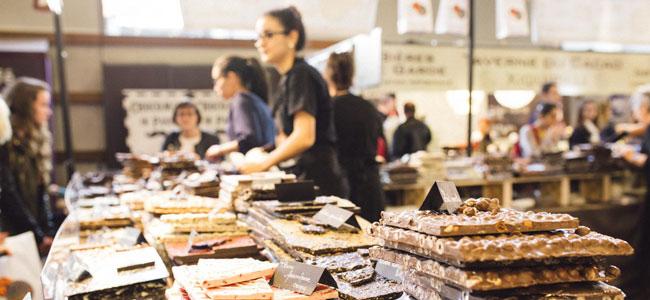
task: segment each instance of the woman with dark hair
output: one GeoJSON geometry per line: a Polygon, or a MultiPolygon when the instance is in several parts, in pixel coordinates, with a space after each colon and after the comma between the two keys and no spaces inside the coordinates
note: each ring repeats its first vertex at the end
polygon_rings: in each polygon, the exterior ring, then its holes
{"type": "Polygon", "coordinates": [[[351,53],[332,53],[327,61],[324,76],[329,88],[329,93],[332,97],[335,129],[336,127],[338,157],[347,178],[350,190],[349,199],[361,208],[361,216],[372,222],[379,220],[381,211],[385,210],[385,202],[379,176],[378,164],[376,159],[377,151],[377,141],[381,135],[382,127],[378,112],[372,104],[361,97],[351,94],[349,90],[354,74],[354,61],[351,53]]]}
{"type": "Polygon", "coordinates": [[[540,157],[545,153],[552,153],[558,151],[558,143],[563,131],[561,126],[558,123],[558,107],[553,103],[546,102],[538,104],[536,111],[539,117],[531,124],[524,125],[520,130],[519,141],[520,152],[521,156],[526,158],[533,157],[540,157]]]}
{"type": "Polygon", "coordinates": [[[281,75],[280,85],[275,96],[273,111],[278,132],[276,139],[276,147],[264,162],[246,163],[239,168],[242,173],[249,173],[267,170],[272,166],[295,158],[295,165],[288,170],[296,174],[299,179],[313,180],[320,188],[321,194],[330,195],[345,196],[346,191],[336,152],[336,135],[333,122],[332,107],[327,85],[317,70],[307,64],[303,58],[297,57],[297,52],[304,48],[306,41],[305,31],[299,12],[293,7],[269,11],[257,21],[256,27],[259,37],[255,44],[263,61],[274,66],[281,75]]]}
{"type": "Polygon", "coordinates": [[[206,154],[207,159],[216,159],[225,154],[236,151],[245,153],[253,148],[273,144],[275,131],[270,111],[266,103],[268,98],[268,87],[266,75],[259,62],[253,58],[243,58],[235,56],[230,56],[216,60],[212,72],[215,92],[223,98],[231,102],[226,131],[231,141],[222,144],[210,146],[206,154]]]}
{"type": "Polygon", "coordinates": [[[207,150],[211,145],[220,143],[217,136],[199,129],[199,125],[201,120],[201,115],[196,105],[190,101],[184,101],[177,105],[173,113],[173,122],[179,126],[180,131],[174,131],[167,136],[162,147],[162,151],[176,151],[190,153],[195,153],[203,159],[207,150]]]}
{"type": "Polygon", "coordinates": [[[20,78],[5,88],[4,96],[11,112],[10,119],[10,126],[4,123],[4,133],[0,143],[0,220],[3,229],[14,235],[29,231],[34,233],[41,255],[46,255],[52,243],[52,236],[55,231],[47,189],[51,181],[50,176],[52,169],[52,151],[51,137],[48,127],[48,122],[51,115],[49,85],[37,79],[29,78],[20,78]],[[13,134],[6,131],[13,128],[13,134]]]}
{"type": "Polygon", "coordinates": [[[597,103],[589,100],[582,103],[579,109],[578,120],[577,125],[569,139],[569,143],[571,148],[580,144],[596,144],[600,143],[600,131],[597,125],[598,111],[597,103]]]}

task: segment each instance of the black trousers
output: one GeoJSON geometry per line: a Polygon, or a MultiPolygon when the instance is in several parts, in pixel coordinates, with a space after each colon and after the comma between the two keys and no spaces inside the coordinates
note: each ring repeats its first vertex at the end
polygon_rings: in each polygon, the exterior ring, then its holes
{"type": "Polygon", "coordinates": [[[383,190],[381,185],[378,165],[373,162],[359,163],[364,160],[353,160],[349,163],[343,163],[343,167],[345,172],[349,187],[349,199],[354,203],[361,208],[361,216],[371,222],[379,221],[382,212],[385,208],[386,204],[383,190]]]}

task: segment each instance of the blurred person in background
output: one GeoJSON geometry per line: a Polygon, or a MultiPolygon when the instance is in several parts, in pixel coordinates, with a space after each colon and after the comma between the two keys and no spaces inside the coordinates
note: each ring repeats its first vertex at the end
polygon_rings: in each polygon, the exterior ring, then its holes
{"type": "Polygon", "coordinates": [[[180,103],[175,107],[172,118],[175,124],[177,124],[180,130],[170,133],[166,138],[162,147],[162,151],[169,151],[189,153],[194,153],[203,159],[208,148],[212,145],[219,143],[219,139],[216,135],[200,130],[199,125],[201,121],[201,115],[196,105],[192,102],[188,100],[180,103]]]}
{"type": "Polygon", "coordinates": [[[599,127],[597,126],[598,122],[598,106],[594,101],[586,100],[580,106],[578,112],[578,120],[575,128],[569,139],[570,148],[582,144],[599,144],[601,140],[600,131],[599,127]]]}
{"type": "Polygon", "coordinates": [[[379,112],[382,120],[385,148],[389,150],[387,154],[386,160],[390,160],[392,155],[393,143],[393,139],[394,133],[397,128],[400,124],[399,114],[396,107],[396,97],[394,93],[389,93],[378,100],[377,109],[379,112]]]}
{"type": "Polygon", "coordinates": [[[536,112],[539,117],[531,124],[526,124],[520,129],[518,146],[519,156],[526,158],[539,158],[545,153],[559,152],[558,144],[564,132],[564,126],[558,120],[558,109],[556,103],[545,102],[537,105],[536,112]]]}
{"type": "Polygon", "coordinates": [[[529,125],[535,122],[540,115],[536,109],[540,103],[551,103],[555,104],[558,110],[557,117],[560,122],[564,120],[563,99],[562,95],[558,91],[557,82],[545,82],[542,86],[538,95],[531,103],[529,107],[533,107],[529,120],[529,125]]]}
{"type": "Polygon", "coordinates": [[[416,109],[414,104],[408,101],[404,106],[404,112],[406,119],[406,121],[400,125],[395,131],[393,138],[393,155],[397,158],[399,158],[406,154],[410,154],[422,150],[426,150],[428,145],[432,139],[431,133],[427,125],[423,122],[415,118],[415,113],[416,109]]]}
{"type": "MultiPolygon", "coordinates": [[[[22,77],[6,87],[3,96],[6,101],[10,111],[10,126],[6,124],[0,125],[0,174],[0,221],[3,229],[14,235],[29,231],[33,231],[41,256],[47,255],[52,242],[52,237],[55,231],[50,201],[47,192],[47,188],[51,181],[50,175],[52,171],[52,142],[48,124],[52,112],[50,88],[48,84],[38,79],[22,77]]],[[[0,123],[6,123],[6,113],[0,113],[0,123]]]]}
{"type": "Polygon", "coordinates": [[[336,128],[338,157],[348,182],[350,190],[349,199],[361,208],[361,216],[367,220],[373,222],[378,221],[385,206],[383,191],[380,182],[378,164],[376,160],[378,141],[381,135],[382,128],[381,121],[377,115],[377,111],[371,103],[361,97],[351,94],[349,90],[352,85],[352,80],[354,76],[354,59],[351,53],[332,53],[327,61],[324,75],[333,104],[334,122],[336,128]]]}
{"type": "Polygon", "coordinates": [[[306,63],[304,59],[297,56],[297,52],[305,48],[306,36],[301,16],[295,7],[289,7],[270,11],[257,20],[256,29],[259,36],[255,44],[263,62],[273,65],[282,76],[275,97],[273,111],[277,128],[276,147],[263,162],[246,162],[238,168],[240,172],[245,174],[264,171],[275,165],[293,160],[293,166],[282,165],[287,171],[297,175],[298,180],[312,180],[320,189],[320,194],[344,197],[348,194],[336,150],[336,133],[333,121],[332,104],[327,85],[318,71],[306,63]]]}
{"type": "Polygon", "coordinates": [[[625,160],[638,167],[642,168],[646,179],[646,191],[645,200],[642,204],[641,215],[639,219],[639,223],[636,227],[639,231],[640,242],[639,246],[635,248],[635,271],[639,273],[634,277],[638,281],[634,284],[641,287],[647,291],[642,294],[647,296],[650,292],[650,252],[650,189],[650,164],[648,160],[650,153],[650,127],[646,126],[650,123],[650,91],[638,90],[632,95],[630,103],[634,115],[639,124],[646,125],[645,130],[642,136],[641,149],[637,152],[634,147],[629,146],[619,150],[625,160]]]}
{"type": "Polygon", "coordinates": [[[206,153],[207,158],[214,160],[228,153],[237,151],[245,154],[252,148],[261,147],[273,144],[275,132],[273,120],[267,101],[269,95],[267,78],[264,70],[255,58],[243,58],[235,56],[229,56],[216,60],[212,72],[212,76],[214,80],[214,90],[220,97],[231,102],[226,131],[230,141],[225,143],[211,146],[206,153]]]}

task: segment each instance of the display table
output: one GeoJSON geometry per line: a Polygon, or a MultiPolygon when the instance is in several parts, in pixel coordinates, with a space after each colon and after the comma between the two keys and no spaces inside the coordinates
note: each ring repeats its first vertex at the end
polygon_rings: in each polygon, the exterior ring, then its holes
{"type": "MultiPolygon", "coordinates": [[[[502,206],[508,208],[512,207],[513,195],[513,190],[519,185],[535,183],[539,183],[543,196],[549,196],[556,200],[555,206],[566,207],[570,206],[571,182],[574,181],[578,183],[581,196],[591,201],[602,202],[609,202],[612,198],[612,181],[631,177],[630,171],[627,170],[621,171],[593,173],[571,174],[543,175],[518,177],[514,177],[501,179],[463,179],[451,180],[459,189],[470,187],[480,187],[483,197],[500,198],[502,206]]],[[[413,191],[426,194],[435,181],[429,180],[420,180],[414,184],[388,184],[383,187],[385,191],[413,191]]],[[[417,204],[406,201],[402,204],[417,204]]]]}

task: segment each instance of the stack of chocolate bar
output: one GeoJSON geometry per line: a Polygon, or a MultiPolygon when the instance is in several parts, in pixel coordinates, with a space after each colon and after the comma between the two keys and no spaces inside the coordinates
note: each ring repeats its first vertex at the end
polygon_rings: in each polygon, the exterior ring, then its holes
{"type": "Polygon", "coordinates": [[[334,196],[318,196],[314,200],[302,201],[295,201],[287,202],[276,200],[254,202],[252,206],[276,218],[287,219],[293,218],[299,215],[304,216],[312,216],[327,205],[334,205],[358,214],[362,210],[352,202],[348,200],[334,196]]]}
{"type": "Polygon", "coordinates": [[[367,233],[381,240],[381,246],[370,248],[371,257],[404,266],[403,290],[415,299],[605,299],[624,299],[623,291],[602,282],[615,279],[620,275],[620,270],[614,266],[603,265],[602,257],[634,254],[628,242],[590,231],[587,227],[579,226],[579,220],[567,214],[553,214],[542,212],[521,212],[499,207],[497,199],[469,199],[456,211],[421,211],[383,212],[381,220],[367,228],[367,233]]]}
{"type": "Polygon", "coordinates": [[[156,159],[146,155],[139,155],[128,153],[116,153],[116,157],[117,161],[121,163],[123,167],[122,173],[129,177],[138,179],[141,178],[148,178],[152,171],[156,168],[159,161],[156,159]]]}
{"type": "Polygon", "coordinates": [[[219,198],[232,204],[236,211],[244,213],[247,212],[250,202],[258,200],[266,200],[277,199],[275,188],[275,184],[281,183],[296,182],[296,177],[292,174],[287,174],[284,172],[261,172],[248,175],[230,175],[222,176],[220,185],[219,198]]]}
{"type": "MultiPolygon", "coordinates": [[[[369,257],[367,248],[377,244],[376,240],[365,234],[363,230],[345,224],[338,228],[331,227],[305,215],[290,215],[291,219],[278,217],[276,212],[272,210],[265,210],[263,205],[274,201],[255,202],[249,210],[249,215],[247,222],[252,230],[251,235],[263,245],[269,253],[270,259],[275,261],[288,260],[295,260],[326,268],[332,274],[338,285],[339,297],[343,299],[373,299],[377,300],[396,299],[402,295],[402,288],[400,284],[378,275],[374,271],[373,264],[369,257]]],[[[359,217],[355,217],[362,228],[369,226],[368,222],[359,217]]]]}
{"type": "Polygon", "coordinates": [[[144,202],[144,207],[145,211],[155,214],[171,214],[194,213],[208,213],[216,209],[220,211],[225,211],[230,209],[229,203],[216,198],[205,197],[182,194],[181,195],[170,192],[159,192],[146,198],[144,202]]]}
{"type": "Polygon", "coordinates": [[[205,213],[167,214],[161,216],[159,220],[152,221],[149,226],[149,232],[161,242],[178,242],[187,241],[192,231],[199,232],[204,239],[209,239],[236,236],[243,236],[247,235],[248,227],[245,222],[237,220],[236,216],[232,212],[224,211],[219,212],[205,213]]]}
{"type": "Polygon", "coordinates": [[[218,176],[218,172],[214,170],[209,170],[202,173],[193,173],[188,176],[182,183],[182,184],[187,192],[193,195],[208,197],[218,198],[220,189],[220,181],[218,176]]]}
{"type": "Polygon", "coordinates": [[[180,174],[185,171],[190,172],[194,172],[198,171],[198,167],[195,163],[198,159],[198,157],[192,153],[176,152],[165,152],[160,155],[159,154],[157,158],[160,165],[163,177],[171,177],[176,176],[180,174]]]}
{"type": "Polygon", "coordinates": [[[67,299],[163,299],[166,286],[166,279],[169,275],[166,267],[155,249],[151,247],[137,248],[129,250],[117,250],[111,247],[72,251],[70,255],[70,259],[64,266],[62,272],[66,279],[64,293],[67,299]]]}
{"type": "Polygon", "coordinates": [[[293,299],[297,300],[310,299],[330,299],[338,297],[338,292],[320,283],[312,295],[305,295],[271,286],[268,282],[275,271],[277,264],[250,259],[200,259],[197,265],[173,267],[172,271],[176,282],[168,294],[177,295],[175,299],[191,300],[208,299],[293,299]],[[178,288],[178,292],[173,291],[178,288]]]}

